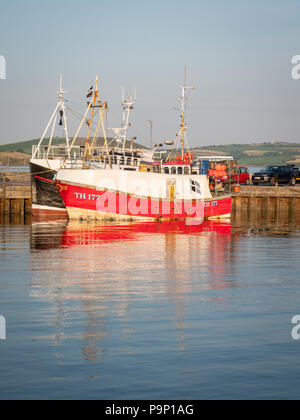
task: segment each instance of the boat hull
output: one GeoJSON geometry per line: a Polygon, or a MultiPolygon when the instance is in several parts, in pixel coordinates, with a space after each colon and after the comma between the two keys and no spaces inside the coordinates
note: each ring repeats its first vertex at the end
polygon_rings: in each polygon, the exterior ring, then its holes
{"type": "Polygon", "coordinates": [[[147,221],[160,220],[185,220],[187,219],[201,222],[205,219],[212,219],[229,218],[231,214],[231,195],[202,199],[186,200],[166,199],[140,196],[111,190],[97,189],[83,185],[73,185],[72,183],[59,180],[56,185],[68,212],[69,219],[94,220],[121,220],[128,221],[143,220],[147,221]]]}
{"type": "Polygon", "coordinates": [[[54,164],[53,169],[43,165],[31,162],[30,163],[32,195],[32,213],[34,217],[67,217],[68,214],[63,201],[54,183],[54,178],[57,174],[56,165],[54,164]]]}

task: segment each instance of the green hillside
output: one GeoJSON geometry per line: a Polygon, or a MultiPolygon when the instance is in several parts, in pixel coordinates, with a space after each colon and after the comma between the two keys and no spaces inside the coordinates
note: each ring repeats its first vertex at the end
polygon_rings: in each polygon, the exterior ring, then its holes
{"type": "MultiPolygon", "coordinates": [[[[39,143],[39,139],[34,139],[36,140],[33,140],[22,142],[13,143],[0,146],[0,153],[3,152],[15,152],[24,153],[30,155],[32,154],[32,147],[33,145],[37,145],[39,143]]],[[[62,144],[66,141],[65,140],[61,138],[54,138],[52,144],[54,145],[58,145],[62,144]]],[[[85,145],[85,139],[83,138],[79,138],[76,143],[78,145],[85,145]]],[[[134,143],[134,148],[140,148],[147,149],[147,147],[143,146],[142,145],[138,143],[134,143]]],[[[103,138],[99,138],[98,140],[98,144],[102,145],[104,144],[104,140],[103,138]]],[[[49,139],[45,139],[43,144],[47,145],[49,139]]],[[[129,142],[127,142],[127,146],[129,147],[129,142]]],[[[112,139],[108,139],[109,141],[112,139]]]]}
{"type": "MultiPolygon", "coordinates": [[[[276,165],[290,163],[294,163],[300,167],[300,143],[273,142],[273,143],[246,144],[218,145],[208,146],[193,148],[192,151],[195,156],[214,154],[221,155],[228,155],[232,156],[240,161],[241,165],[250,166],[257,166],[276,165]]],[[[24,160],[24,154],[30,157],[32,152],[32,145],[37,145],[40,140],[36,139],[31,141],[19,142],[0,146],[0,153],[20,153],[20,164],[23,164],[24,160]]],[[[64,139],[60,138],[56,138],[52,140],[54,145],[64,144],[64,139]]],[[[86,140],[83,138],[77,139],[77,144],[84,145],[86,140]]],[[[134,147],[148,149],[145,147],[138,143],[134,143],[134,147]]],[[[98,144],[103,145],[105,140],[102,138],[98,140],[98,144]]],[[[19,156],[11,156],[15,164],[19,157],[19,156]]],[[[8,157],[4,156],[2,160],[6,161],[8,157]]],[[[45,139],[45,145],[49,139],[45,139]]],[[[127,142],[127,147],[129,147],[129,142],[127,142]]]]}
{"type": "Polygon", "coordinates": [[[290,143],[278,142],[276,143],[266,143],[242,145],[241,144],[221,145],[197,148],[193,149],[194,154],[199,155],[207,154],[208,151],[218,154],[223,153],[233,156],[240,161],[241,165],[250,166],[256,166],[277,165],[289,163],[300,164],[300,143],[290,143]]]}
{"type": "MultiPolygon", "coordinates": [[[[0,146],[0,152],[15,152],[24,153],[30,155],[32,154],[32,147],[33,145],[37,145],[39,141],[39,139],[35,139],[35,140],[26,141],[3,145],[0,146]]],[[[60,144],[65,140],[57,138],[56,138],[54,139],[53,140],[53,144],[56,145],[60,144]]],[[[45,143],[46,145],[46,141],[45,139],[45,143]]]]}

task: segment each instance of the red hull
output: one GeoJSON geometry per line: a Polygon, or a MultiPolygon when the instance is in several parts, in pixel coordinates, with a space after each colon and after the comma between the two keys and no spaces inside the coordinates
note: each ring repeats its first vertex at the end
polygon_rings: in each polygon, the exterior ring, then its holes
{"type": "Polygon", "coordinates": [[[184,220],[189,218],[194,219],[203,219],[229,217],[231,213],[231,196],[222,196],[207,200],[181,201],[163,200],[140,197],[134,197],[117,192],[95,190],[91,188],[76,186],[69,184],[57,182],[57,187],[68,211],[70,217],[83,218],[90,216],[100,219],[104,217],[117,217],[142,218],[162,220],[184,220]]]}

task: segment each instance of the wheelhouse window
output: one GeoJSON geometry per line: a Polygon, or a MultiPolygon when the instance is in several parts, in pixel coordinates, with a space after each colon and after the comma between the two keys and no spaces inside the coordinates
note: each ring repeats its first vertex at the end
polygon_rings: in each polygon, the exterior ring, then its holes
{"type": "Polygon", "coordinates": [[[125,159],[123,155],[120,159],[120,165],[124,165],[125,163],[125,159]]]}
{"type": "Polygon", "coordinates": [[[130,167],[131,163],[131,158],[127,158],[127,165],[129,165],[130,167]]]}
{"type": "Polygon", "coordinates": [[[190,173],[190,168],[189,167],[185,167],[184,169],[184,173],[185,175],[189,175],[190,173]]]}
{"type": "Polygon", "coordinates": [[[170,172],[169,168],[167,166],[165,169],[164,167],[164,172],[165,174],[169,174],[170,172]]]}
{"type": "Polygon", "coordinates": [[[176,175],[177,172],[176,167],[172,167],[171,172],[171,174],[176,175]]]}
{"type": "Polygon", "coordinates": [[[182,175],[183,173],[183,168],[182,167],[178,167],[178,175],[182,175]]]}

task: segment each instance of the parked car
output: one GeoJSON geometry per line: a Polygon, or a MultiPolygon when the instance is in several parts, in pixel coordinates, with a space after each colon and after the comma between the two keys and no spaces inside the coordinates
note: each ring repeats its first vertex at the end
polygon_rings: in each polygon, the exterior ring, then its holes
{"type": "Polygon", "coordinates": [[[244,167],[240,167],[234,172],[237,172],[231,175],[231,179],[232,183],[236,183],[248,185],[250,184],[250,176],[248,168],[244,167]]]}
{"type": "Polygon", "coordinates": [[[254,185],[263,184],[269,184],[273,186],[280,184],[288,184],[292,186],[296,185],[298,179],[300,179],[299,174],[299,169],[292,166],[269,166],[259,172],[258,172],[253,175],[252,180],[254,185]]]}

